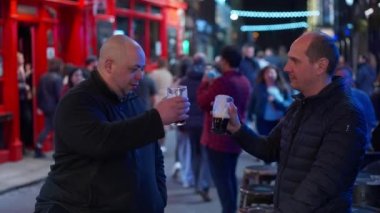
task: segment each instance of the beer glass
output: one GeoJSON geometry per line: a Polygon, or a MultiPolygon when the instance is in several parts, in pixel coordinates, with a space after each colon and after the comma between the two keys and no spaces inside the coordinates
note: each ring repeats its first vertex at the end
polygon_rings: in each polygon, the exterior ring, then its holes
{"type": "MultiPolygon", "coordinates": [[[[187,88],[187,86],[178,86],[176,87],[171,87],[167,88],[167,98],[169,98],[177,96],[188,97],[187,88]]],[[[186,124],[185,120],[181,120],[174,123],[177,126],[182,126],[186,124]]]]}
{"type": "Polygon", "coordinates": [[[212,131],[217,134],[224,134],[227,132],[226,130],[229,119],[230,118],[228,112],[229,104],[233,102],[233,98],[227,95],[217,95],[215,98],[213,105],[212,116],[212,131]]]}

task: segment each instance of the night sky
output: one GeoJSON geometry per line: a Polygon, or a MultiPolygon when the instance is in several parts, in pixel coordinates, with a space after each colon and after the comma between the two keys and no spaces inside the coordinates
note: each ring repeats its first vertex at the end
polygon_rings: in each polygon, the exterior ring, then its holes
{"type": "MultiPolygon", "coordinates": [[[[238,8],[241,10],[269,11],[302,11],[306,10],[306,0],[242,0],[242,8],[238,8]]],[[[259,36],[256,42],[259,48],[263,49],[267,47],[271,47],[275,49],[280,45],[284,45],[287,47],[289,47],[293,40],[299,36],[305,29],[300,30],[285,30],[281,31],[259,32],[259,36]]],[[[247,18],[241,18],[242,24],[251,25],[271,24],[275,24],[295,22],[306,21],[306,18],[269,19],[247,18]]],[[[251,36],[251,33],[248,33],[244,36],[251,36]]],[[[232,9],[238,9],[237,7],[232,9]]]]}

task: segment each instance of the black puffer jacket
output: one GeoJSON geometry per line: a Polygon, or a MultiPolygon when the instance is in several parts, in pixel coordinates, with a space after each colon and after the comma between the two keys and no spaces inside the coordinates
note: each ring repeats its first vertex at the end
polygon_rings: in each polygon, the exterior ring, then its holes
{"type": "Polygon", "coordinates": [[[274,204],[279,212],[305,213],[310,212],[328,213],[333,212],[350,212],[353,184],[357,175],[359,166],[364,154],[366,127],[363,115],[354,104],[349,94],[345,91],[342,79],[337,78],[317,95],[305,98],[301,95],[297,96],[295,101],[288,111],[284,119],[274,129],[268,137],[260,137],[244,126],[234,135],[238,140],[244,150],[266,161],[278,161],[278,172],[276,182],[274,204]]]}

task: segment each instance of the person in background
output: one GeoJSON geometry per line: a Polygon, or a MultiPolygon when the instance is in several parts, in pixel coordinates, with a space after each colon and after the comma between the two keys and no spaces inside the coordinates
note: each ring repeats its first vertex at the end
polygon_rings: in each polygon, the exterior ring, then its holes
{"type": "Polygon", "coordinates": [[[246,76],[249,81],[251,85],[251,88],[254,88],[256,81],[256,77],[260,69],[258,63],[254,57],[255,53],[255,48],[253,44],[248,43],[242,46],[242,59],[239,66],[239,72],[240,72],[245,76],[246,76]]]}
{"type": "Polygon", "coordinates": [[[153,81],[148,75],[144,75],[144,76],[141,80],[137,89],[135,90],[136,94],[144,100],[144,104],[146,109],[149,110],[153,108],[154,104],[155,102],[156,104],[156,99],[157,91],[155,85],[153,81]]]}
{"type": "Polygon", "coordinates": [[[245,112],[251,89],[249,80],[242,74],[238,71],[241,59],[241,56],[238,50],[232,46],[225,46],[221,52],[221,58],[219,62],[222,74],[219,78],[211,79],[205,74],[197,91],[197,102],[204,113],[203,129],[200,143],[206,147],[209,163],[212,180],[217,190],[223,213],[232,213],[236,212],[237,206],[237,195],[238,191],[237,187],[236,168],[238,158],[241,150],[237,143],[228,135],[215,134],[211,131],[212,117],[210,113],[212,109],[212,103],[217,95],[222,94],[231,96],[236,104],[241,110],[238,114],[244,119],[245,112]]]}
{"type": "Polygon", "coordinates": [[[68,80],[67,84],[63,86],[61,93],[61,97],[63,97],[69,90],[70,89],[78,85],[83,81],[85,80],[83,71],[79,67],[71,66],[69,69],[67,74],[68,80]]]}
{"type": "Polygon", "coordinates": [[[347,90],[342,78],[332,78],[338,61],[339,53],[333,39],[325,34],[317,32],[309,32],[302,35],[292,43],[288,55],[289,59],[284,69],[289,75],[291,86],[301,92],[290,107],[285,116],[281,121],[271,132],[268,136],[261,136],[252,131],[243,123],[239,119],[237,107],[231,104],[229,110],[230,118],[227,128],[235,139],[245,151],[268,162],[278,161],[277,173],[274,192],[274,207],[276,212],[295,213],[318,212],[322,213],[343,212],[351,212],[352,198],[352,189],[364,155],[367,130],[364,116],[359,109],[353,102],[351,95],[347,90]]]}
{"type": "Polygon", "coordinates": [[[17,56],[18,67],[17,71],[18,83],[19,100],[20,124],[20,132],[21,138],[23,145],[23,152],[25,155],[27,147],[31,147],[33,145],[32,120],[32,109],[30,104],[31,96],[32,92],[31,87],[28,83],[27,79],[25,63],[24,55],[18,51],[17,56]]]}
{"type": "Polygon", "coordinates": [[[355,76],[355,86],[366,93],[370,96],[371,96],[374,90],[374,84],[376,80],[376,72],[373,67],[369,64],[368,57],[364,55],[360,55],[358,61],[358,67],[357,72],[355,76]]]}
{"type": "Polygon", "coordinates": [[[255,120],[255,125],[257,130],[259,134],[264,135],[268,135],[272,128],[277,125],[277,124],[284,115],[287,109],[291,103],[291,93],[290,89],[282,75],[276,67],[271,65],[268,65],[261,70],[258,75],[257,80],[256,86],[253,90],[251,97],[251,101],[249,106],[248,117],[249,120],[255,120]],[[252,117],[255,116],[255,119],[252,117]]]}
{"type": "Polygon", "coordinates": [[[72,89],[61,100],[56,112],[55,124],[56,128],[56,139],[54,159],[54,164],[37,198],[35,213],[110,212],[122,212],[135,213],[146,212],[163,213],[166,205],[167,196],[164,170],[163,155],[156,140],[164,136],[164,126],[179,120],[187,119],[190,104],[185,97],[175,97],[162,100],[153,109],[146,111],[142,101],[133,91],[137,88],[144,74],[145,61],[145,54],[140,45],[132,39],[124,35],[113,35],[101,47],[99,57],[98,71],[92,72],[90,78],[72,89]]]}
{"type": "Polygon", "coordinates": [[[155,84],[158,93],[157,96],[157,100],[158,102],[165,98],[167,94],[167,88],[171,86],[173,83],[173,77],[167,67],[167,63],[165,59],[161,58],[159,58],[157,64],[157,69],[153,70],[149,75],[149,76],[153,81],[155,84]]]}
{"type": "MultiPolygon", "coordinates": [[[[158,102],[165,98],[167,94],[167,88],[173,85],[173,76],[168,69],[167,64],[167,60],[163,58],[159,58],[157,62],[157,69],[153,70],[149,75],[149,76],[153,81],[157,90],[156,101],[158,102]]],[[[161,148],[164,153],[167,149],[164,144],[165,142],[165,138],[161,138],[160,141],[161,148]]]]}
{"type": "Polygon", "coordinates": [[[335,74],[337,76],[344,78],[344,81],[347,88],[351,93],[352,97],[354,101],[363,113],[364,114],[367,126],[367,136],[366,151],[369,151],[374,150],[373,149],[371,145],[372,135],[372,131],[376,126],[377,123],[375,111],[373,105],[369,96],[363,91],[353,87],[354,85],[352,69],[350,67],[346,66],[340,66],[342,67],[337,67],[335,74]]]}
{"type": "MultiPolygon", "coordinates": [[[[172,172],[171,177],[175,180],[180,181],[185,188],[194,185],[193,172],[192,174],[191,165],[190,148],[188,148],[190,145],[190,140],[189,135],[185,132],[183,127],[176,127],[175,131],[176,135],[175,157],[175,161],[172,168],[172,172]]],[[[180,82],[186,75],[193,62],[192,58],[184,55],[180,55],[176,63],[176,74],[173,81],[173,86],[179,86],[180,82]]],[[[193,99],[188,99],[192,102],[193,102],[193,99]]],[[[189,89],[187,93],[190,93],[189,89]]]]}
{"type": "Polygon", "coordinates": [[[89,56],[85,61],[85,67],[81,70],[83,70],[83,72],[85,79],[88,79],[93,71],[96,71],[97,65],[98,64],[98,60],[96,56],[89,56]]]}
{"type": "Polygon", "coordinates": [[[62,84],[63,80],[61,74],[63,68],[63,64],[62,60],[57,58],[53,58],[48,61],[48,72],[43,75],[40,79],[37,90],[37,102],[38,110],[42,112],[44,117],[44,128],[40,133],[37,139],[35,150],[35,158],[43,158],[44,156],[42,150],[43,144],[50,133],[54,130],[53,121],[55,111],[59,101],[62,88],[62,84]]]}
{"type": "Polygon", "coordinates": [[[188,154],[191,155],[190,168],[192,171],[194,182],[194,187],[197,193],[202,197],[203,201],[207,202],[211,201],[209,194],[209,190],[211,183],[211,174],[210,174],[207,156],[206,149],[200,142],[202,132],[203,122],[203,112],[197,103],[197,96],[196,92],[201,82],[202,78],[205,73],[206,67],[206,57],[204,53],[196,53],[193,57],[193,63],[188,70],[186,76],[180,81],[180,85],[185,85],[188,89],[188,96],[191,103],[189,114],[189,118],[184,126],[184,130],[188,133],[190,141],[190,150],[188,150],[188,154]]]}

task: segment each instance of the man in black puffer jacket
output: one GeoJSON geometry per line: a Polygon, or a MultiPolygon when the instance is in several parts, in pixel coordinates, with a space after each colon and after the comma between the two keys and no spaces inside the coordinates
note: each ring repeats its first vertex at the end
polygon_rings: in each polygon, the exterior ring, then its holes
{"type": "Polygon", "coordinates": [[[328,213],[350,212],[352,200],[352,188],[359,169],[360,163],[363,157],[366,137],[366,126],[363,115],[353,102],[349,91],[345,90],[342,78],[332,78],[338,59],[338,51],[332,39],[323,33],[310,32],[303,35],[293,43],[288,54],[289,59],[284,69],[289,75],[292,87],[300,91],[299,95],[295,96],[295,101],[290,107],[286,115],[267,137],[260,136],[248,129],[245,125],[241,125],[237,113],[237,108],[232,104],[230,108],[230,121],[227,128],[237,140],[244,150],[266,161],[278,161],[278,167],[275,190],[274,205],[277,212],[292,213],[305,213],[309,212],[328,213]]]}

